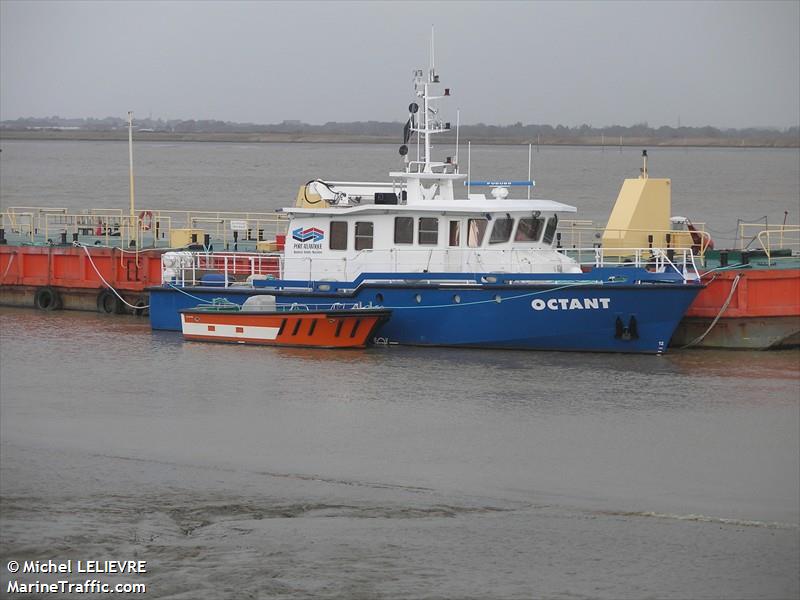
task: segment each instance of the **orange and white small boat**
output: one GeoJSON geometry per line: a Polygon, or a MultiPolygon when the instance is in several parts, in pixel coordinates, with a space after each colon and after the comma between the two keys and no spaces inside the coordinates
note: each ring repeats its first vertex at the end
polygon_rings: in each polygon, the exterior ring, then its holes
{"type": "Polygon", "coordinates": [[[249,298],[243,305],[221,301],[180,311],[183,337],[187,340],[262,345],[326,348],[364,348],[371,340],[376,329],[390,318],[392,310],[378,307],[331,308],[318,310],[299,305],[276,307],[274,295],[260,295],[249,298]]]}

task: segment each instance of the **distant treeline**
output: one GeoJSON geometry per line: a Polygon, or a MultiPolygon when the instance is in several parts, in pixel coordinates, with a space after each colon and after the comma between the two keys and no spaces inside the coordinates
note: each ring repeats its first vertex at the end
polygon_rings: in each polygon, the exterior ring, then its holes
{"type": "MultiPolygon", "coordinates": [[[[460,134],[463,140],[501,140],[543,142],[556,140],[560,142],[595,140],[604,139],[606,144],[613,145],[620,138],[647,138],[678,143],[685,139],[697,139],[726,141],[771,140],[781,145],[796,146],[800,143],[800,127],[794,126],[786,129],[768,128],[721,129],[710,126],[700,127],[673,127],[669,126],[651,127],[647,122],[629,126],[615,125],[603,127],[595,127],[587,124],[571,127],[562,125],[526,124],[518,122],[511,125],[489,125],[482,123],[461,126],[460,134]]],[[[214,120],[169,120],[144,118],[134,120],[135,130],[180,134],[255,134],[262,133],[359,136],[401,140],[404,123],[376,121],[344,122],[329,122],[322,125],[314,125],[291,119],[277,124],[240,123],[214,120]]],[[[0,122],[0,129],[8,131],[43,130],[115,131],[127,128],[127,120],[115,117],[70,119],[53,116],[41,118],[22,118],[0,122]]]]}

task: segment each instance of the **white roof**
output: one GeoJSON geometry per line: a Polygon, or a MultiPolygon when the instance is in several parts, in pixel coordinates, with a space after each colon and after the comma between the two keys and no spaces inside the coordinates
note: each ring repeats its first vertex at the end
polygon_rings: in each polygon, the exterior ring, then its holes
{"type": "Polygon", "coordinates": [[[420,212],[433,212],[455,214],[477,214],[501,212],[516,213],[523,212],[527,213],[535,211],[546,212],[559,212],[574,213],[578,211],[575,207],[555,201],[539,199],[526,200],[522,199],[507,199],[501,200],[487,199],[472,200],[426,201],[411,205],[377,204],[366,204],[348,207],[309,208],[286,207],[279,210],[287,214],[308,215],[335,215],[340,216],[352,214],[420,212]]]}

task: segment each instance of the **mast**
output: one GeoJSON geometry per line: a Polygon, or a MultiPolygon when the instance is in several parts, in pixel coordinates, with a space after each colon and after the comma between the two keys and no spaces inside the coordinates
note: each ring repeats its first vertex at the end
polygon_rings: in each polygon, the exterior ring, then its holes
{"type": "Polygon", "coordinates": [[[458,173],[459,157],[459,142],[460,120],[460,110],[455,111],[457,115],[456,128],[456,132],[455,155],[455,172],[458,173]]]}
{"type": "Polygon", "coordinates": [[[134,220],[135,214],[134,186],[133,165],[132,125],[133,117],[133,111],[128,111],[129,147],[129,176],[130,198],[130,206],[131,228],[135,226],[134,220]]]}
{"type": "Polygon", "coordinates": [[[424,87],[425,128],[425,172],[431,172],[431,154],[429,118],[429,84],[439,81],[435,73],[435,56],[434,33],[434,27],[431,25],[430,55],[430,64],[428,82],[424,87]]]}
{"type": "Polygon", "coordinates": [[[412,130],[417,133],[418,149],[421,142],[422,146],[422,158],[418,154],[417,162],[422,172],[429,173],[433,172],[433,168],[441,165],[432,160],[431,143],[431,134],[441,133],[449,129],[449,122],[445,125],[438,120],[438,111],[435,107],[433,101],[444,97],[449,96],[450,89],[445,89],[442,95],[434,95],[433,86],[441,84],[435,66],[434,30],[432,26],[429,54],[429,70],[426,78],[423,70],[414,70],[414,85],[416,96],[422,99],[423,118],[415,121],[412,130]]]}
{"type": "Polygon", "coordinates": [[[428,73],[423,69],[414,69],[413,74],[414,93],[417,99],[409,105],[409,119],[404,128],[403,144],[399,150],[404,159],[405,167],[402,172],[390,172],[390,176],[403,179],[407,205],[435,200],[453,200],[455,196],[454,181],[465,178],[458,170],[460,112],[457,118],[455,164],[449,156],[444,161],[434,160],[432,150],[432,135],[440,133],[445,133],[451,129],[451,122],[444,122],[440,116],[436,101],[450,96],[450,88],[440,88],[440,77],[436,70],[434,42],[434,33],[432,28],[429,59],[428,73]],[[415,133],[417,140],[417,159],[412,161],[408,160],[410,136],[415,133]]]}
{"type": "Polygon", "coordinates": [[[425,162],[424,172],[431,172],[430,157],[430,145],[429,110],[428,83],[424,83],[424,145],[424,164],[425,162]]]}

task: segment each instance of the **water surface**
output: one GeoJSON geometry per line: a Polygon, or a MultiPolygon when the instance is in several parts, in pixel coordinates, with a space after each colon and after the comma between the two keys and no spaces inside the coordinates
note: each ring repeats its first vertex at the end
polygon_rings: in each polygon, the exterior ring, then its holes
{"type": "MultiPolygon", "coordinates": [[[[185,343],[173,332],[151,332],[145,319],[0,307],[0,587],[8,581],[8,559],[147,559],[149,597],[160,598],[796,598],[800,592],[800,352],[673,351],[662,357],[568,353],[387,347],[358,351],[324,351],[185,343]]],[[[312,178],[382,180],[387,170],[398,166],[395,146],[283,144],[247,145],[202,143],[136,145],[138,205],[176,209],[272,210],[292,200],[299,185],[312,178]]],[[[673,211],[707,223],[717,239],[735,240],[736,221],[761,218],[797,222],[800,170],[798,150],[655,149],[650,152],[651,175],[673,178],[673,211]]],[[[2,142],[0,188],[2,206],[127,207],[127,146],[112,142],[2,142]]],[[[638,175],[639,149],[544,148],[535,155],[536,195],[575,204],[580,218],[605,220],[624,176],[638,175]]],[[[525,178],[527,147],[474,147],[473,178],[525,178]]]]}
{"type": "MultiPolygon", "coordinates": [[[[46,556],[56,539],[64,557],[112,547],[152,558],[155,583],[167,578],[193,583],[189,546],[215,558],[201,567],[222,574],[233,563],[268,569],[248,580],[253,591],[269,583],[277,594],[382,597],[520,597],[575,594],[579,597],[765,597],[785,597],[797,590],[799,439],[800,352],[675,351],[662,357],[387,347],[341,352],[186,343],[174,332],[152,333],[142,319],[78,313],[50,314],[2,308],[0,358],[3,518],[3,558],[20,555],[46,556]],[[674,571],[697,571],[698,579],[675,580],[674,571]],[[699,571],[719,579],[711,586],[699,571]]],[[[196,588],[197,597],[215,597],[215,579],[196,588]]]]}

